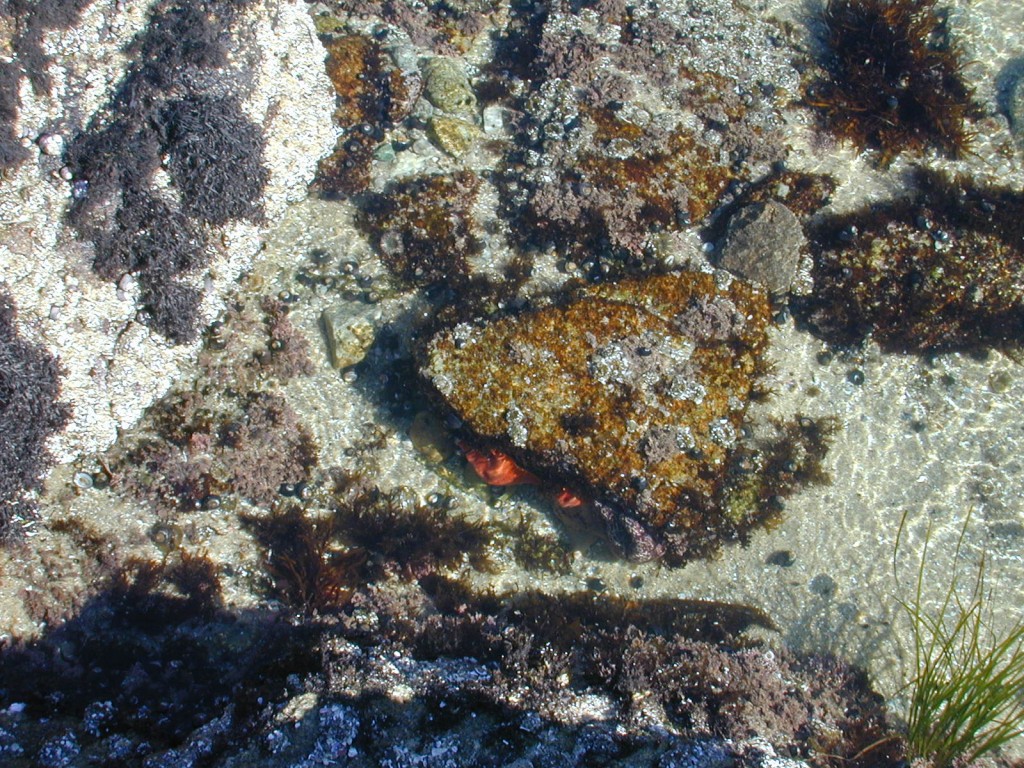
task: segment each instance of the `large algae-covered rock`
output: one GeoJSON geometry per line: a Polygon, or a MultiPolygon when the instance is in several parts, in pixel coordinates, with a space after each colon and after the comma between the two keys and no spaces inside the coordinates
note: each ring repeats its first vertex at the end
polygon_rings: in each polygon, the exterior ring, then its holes
{"type": "Polygon", "coordinates": [[[727,520],[720,510],[721,490],[759,368],[770,307],[765,295],[743,282],[703,273],[680,273],[587,287],[558,304],[483,323],[462,323],[436,333],[424,346],[421,372],[428,385],[462,421],[474,439],[504,451],[549,482],[563,484],[591,502],[597,516],[607,524],[611,540],[629,557],[648,558],[665,553],[678,560],[706,552],[727,520]]]}

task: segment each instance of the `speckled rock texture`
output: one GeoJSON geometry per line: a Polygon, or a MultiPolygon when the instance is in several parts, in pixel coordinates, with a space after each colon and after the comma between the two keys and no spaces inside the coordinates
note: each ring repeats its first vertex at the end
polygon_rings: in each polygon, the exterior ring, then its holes
{"type": "Polygon", "coordinates": [[[644,559],[659,556],[667,546],[676,556],[699,546],[696,531],[715,528],[711,512],[759,370],[769,312],[767,297],[744,282],[706,273],[687,272],[588,286],[564,303],[483,324],[463,323],[435,335],[426,345],[421,375],[475,437],[513,455],[522,465],[592,501],[608,525],[611,538],[629,558],[644,559]]]}
{"type": "Polygon", "coordinates": [[[261,234],[280,217],[287,204],[304,196],[318,159],[334,142],[333,95],[323,67],[324,54],[302,2],[256,1],[241,3],[79,3],[59,14],[34,10],[2,21],[14,31],[3,69],[3,104],[5,176],[0,191],[0,272],[17,310],[18,331],[61,360],[63,397],[73,408],[68,428],[51,442],[51,453],[60,462],[107,446],[180,376],[194,355],[198,331],[222,309],[222,294],[259,254],[261,234]],[[141,104],[168,121],[147,131],[134,131],[141,104]],[[159,260],[176,249],[188,255],[170,263],[159,260]],[[182,334],[161,333],[161,327],[174,329],[179,308],[182,334]],[[163,311],[163,327],[151,320],[163,311]],[[211,106],[218,120],[206,119],[211,106]]]}
{"type": "Polygon", "coordinates": [[[736,213],[730,220],[719,264],[723,268],[763,286],[773,293],[780,294],[788,291],[795,277],[802,249],[807,243],[797,216],[780,202],[770,200],[764,203],[747,206],[736,213]]]}
{"type": "Polygon", "coordinates": [[[571,3],[556,2],[509,26],[506,36],[524,55],[532,51],[533,59],[511,71],[531,87],[515,132],[516,147],[508,156],[508,168],[518,179],[507,191],[506,204],[517,217],[515,234],[525,241],[549,243],[587,272],[619,273],[621,263],[641,262],[650,248],[652,231],[673,231],[704,222],[715,208],[752,180],[764,175],[787,151],[779,140],[785,91],[797,89],[797,75],[772,44],[774,30],[749,16],[737,16],[731,2],[680,3],[672,13],[655,3],[643,2],[624,7],[614,2],[599,2],[581,12],[571,3]],[[768,70],[777,86],[762,89],[758,84],[768,70]]]}

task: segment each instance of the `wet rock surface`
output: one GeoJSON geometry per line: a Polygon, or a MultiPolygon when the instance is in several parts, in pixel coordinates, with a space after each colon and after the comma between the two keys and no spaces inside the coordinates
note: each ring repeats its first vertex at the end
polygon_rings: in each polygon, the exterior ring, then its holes
{"type": "Polygon", "coordinates": [[[760,366],[770,308],[765,295],[745,283],[705,273],[680,273],[585,287],[564,303],[480,324],[464,323],[438,333],[425,344],[421,372],[427,384],[464,424],[475,439],[497,446],[548,481],[566,485],[575,493],[594,502],[615,543],[631,558],[650,559],[668,549],[674,557],[685,557],[708,546],[705,539],[722,521],[715,521],[718,494],[760,366]]]}
{"type": "Polygon", "coordinates": [[[304,196],[318,158],[335,139],[330,117],[330,88],[304,3],[268,1],[238,3],[61,3],[4,10],[5,35],[10,13],[18,14],[16,56],[2,65],[3,131],[16,131],[23,141],[0,151],[7,175],[0,187],[0,272],[18,312],[17,331],[29,334],[62,362],[61,382],[72,413],[66,430],[50,442],[55,460],[68,461],[83,452],[104,449],[177,379],[197,350],[196,335],[223,307],[223,293],[258,257],[262,228],[278,221],[288,203],[304,196]]]}

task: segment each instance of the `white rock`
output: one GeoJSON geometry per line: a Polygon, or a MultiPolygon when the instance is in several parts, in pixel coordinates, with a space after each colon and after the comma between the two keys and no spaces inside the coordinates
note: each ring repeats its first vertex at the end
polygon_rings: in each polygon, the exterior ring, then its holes
{"type": "MultiPolygon", "coordinates": [[[[130,427],[150,404],[183,375],[198,349],[198,343],[174,346],[136,321],[138,291],[130,284],[120,287],[125,300],[118,301],[119,285],[101,280],[91,268],[95,254],[92,244],[80,241],[65,224],[68,207],[73,201],[66,185],[54,185],[47,170],[30,158],[11,171],[0,189],[0,276],[16,307],[18,333],[47,347],[63,367],[62,398],[73,406],[73,416],[65,432],[52,439],[49,446],[57,461],[68,461],[81,453],[102,450],[114,441],[120,429],[130,427]]],[[[240,98],[246,117],[263,130],[264,163],[270,174],[261,202],[266,219],[258,224],[243,220],[211,228],[208,269],[184,277],[190,284],[207,289],[200,312],[207,323],[223,310],[223,298],[259,256],[264,233],[279,220],[287,205],[304,197],[320,157],[332,150],[337,134],[332,118],[336,96],[324,70],[324,55],[305,3],[298,0],[264,0],[246,5],[229,32],[229,64],[221,70],[204,70],[204,85],[213,95],[230,93],[240,98]]],[[[128,3],[120,13],[107,3],[88,3],[75,27],[51,31],[47,34],[48,72],[54,85],[50,94],[38,94],[24,82],[19,90],[18,124],[25,135],[37,136],[40,152],[59,155],[106,105],[130,67],[128,42],[144,31],[155,2],[128,3]],[[55,124],[68,126],[60,135],[46,131],[55,124]]]]}
{"type": "Polygon", "coordinates": [[[42,153],[47,155],[58,156],[62,154],[64,150],[64,139],[62,135],[58,134],[45,133],[38,138],[37,143],[42,153]]]}

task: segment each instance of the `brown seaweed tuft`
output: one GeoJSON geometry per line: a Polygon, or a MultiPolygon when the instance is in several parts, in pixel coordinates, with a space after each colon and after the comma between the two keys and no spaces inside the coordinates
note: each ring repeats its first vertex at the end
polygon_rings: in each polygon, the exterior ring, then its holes
{"type": "Polygon", "coordinates": [[[433,505],[421,501],[412,489],[399,487],[387,493],[335,472],[334,522],[340,538],[350,546],[365,551],[375,566],[372,571],[378,578],[392,572],[405,579],[421,578],[439,570],[457,567],[465,559],[476,570],[490,570],[492,566],[488,552],[493,534],[485,524],[470,521],[449,512],[443,502],[433,505]]]}
{"type": "Polygon", "coordinates": [[[288,605],[310,615],[340,610],[348,603],[355,586],[364,581],[366,553],[358,550],[351,551],[339,546],[336,540],[336,530],[333,518],[313,519],[298,505],[292,504],[265,517],[243,516],[243,522],[255,535],[265,554],[266,567],[274,596],[288,605]]]}
{"type": "Polygon", "coordinates": [[[823,127],[862,149],[879,149],[878,164],[888,166],[897,154],[906,151],[918,154],[933,148],[955,158],[966,153],[972,134],[966,122],[980,112],[973,98],[973,89],[965,79],[961,50],[950,38],[942,14],[936,7],[936,0],[828,0],[822,16],[826,52],[823,64],[824,73],[807,86],[804,101],[819,111],[823,127]]]}

